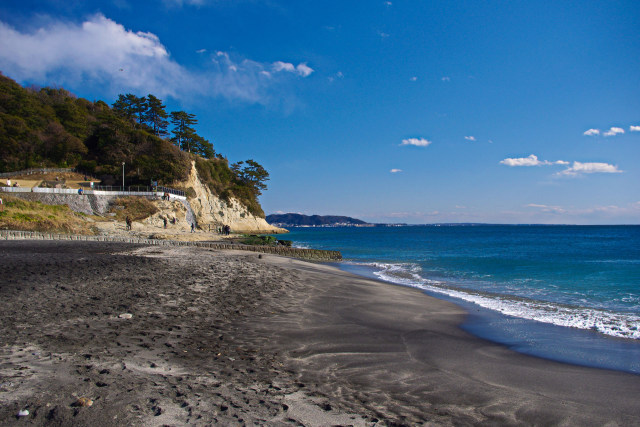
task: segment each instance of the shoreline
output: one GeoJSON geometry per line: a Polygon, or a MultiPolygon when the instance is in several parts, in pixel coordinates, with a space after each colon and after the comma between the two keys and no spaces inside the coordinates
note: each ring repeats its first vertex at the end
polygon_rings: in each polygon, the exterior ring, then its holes
{"type": "Polygon", "coordinates": [[[0,241],[1,308],[3,343],[0,362],[0,424],[13,423],[19,410],[29,409],[29,421],[39,424],[114,425],[142,424],[293,425],[372,425],[433,423],[438,425],[509,424],[632,425],[640,423],[640,376],[570,365],[522,355],[459,329],[466,313],[454,304],[425,295],[421,291],[363,278],[329,266],[266,254],[187,247],[167,247],[95,242],[0,241]],[[92,407],[79,406],[79,397],[91,398],[92,407]]]}
{"type": "Polygon", "coordinates": [[[640,375],[640,341],[630,338],[624,338],[606,335],[596,331],[557,325],[509,315],[456,297],[415,286],[395,282],[378,277],[374,272],[375,268],[355,262],[347,263],[330,263],[343,271],[391,285],[415,289],[437,299],[455,304],[467,313],[467,317],[460,327],[474,336],[503,346],[518,353],[569,364],[600,369],[606,369],[640,375]],[[562,348],[557,346],[557,342],[563,342],[562,348]]]}

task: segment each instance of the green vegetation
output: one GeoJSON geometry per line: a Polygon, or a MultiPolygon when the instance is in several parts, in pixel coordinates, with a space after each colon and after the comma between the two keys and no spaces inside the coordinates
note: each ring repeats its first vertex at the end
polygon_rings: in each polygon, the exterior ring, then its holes
{"type": "Polygon", "coordinates": [[[240,242],[247,245],[271,246],[277,245],[277,240],[275,237],[267,235],[262,236],[254,235],[248,235],[240,242]]]}
{"type": "Polygon", "coordinates": [[[181,111],[167,113],[161,100],[150,94],[143,98],[132,94],[119,95],[112,108],[103,101],[92,102],[75,96],[64,89],[22,87],[12,80],[0,74],[0,172],[43,167],[72,167],[101,179],[103,185],[117,185],[121,182],[123,163],[127,185],[148,185],[152,180],[168,186],[187,178],[192,160],[196,160],[197,169],[203,182],[217,195],[226,200],[234,196],[255,215],[265,217],[257,198],[266,188],[268,174],[261,165],[252,160],[236,163],[230,168],[227,159],[215,152],[211,143],[195,132],[197,121],[194,115],[181,111]],[[174,128],[168,131],[170,122],[174,128]]]}
{"type": "MultiPolygon", "coordinates": [[[[241,174],[248,174],[245,168],[240,170],[240,164],[235,164],[234,166],[238,165],[236,171],[229,167],[227,161],[223,159],[210,159],[196,158],[196,168],[200,177],[208,186],[210,190],[224,200],[228,200],[232,196],[236,198],[247,207],[248,211],[254,215],[260,217],[264,217],[264,213],[258,201],[258,197],[261,193],[260,190],[266,187],[261,180],[259,183],[261,186],[256,185],[256,181],[244,180],[241,174]]],[[[248,160],[261,168],[264,173],[262,177],[263,181],[268,179],[268,173],[259,165],[251,160],[248,160]]],[[[254,166],[248,165],[249,168],[254,166]]]]}
{"type": "Polygon", "coordinates": [[[157,207],[152,202],[145,198],[141,197],[120,197],[113,202],[111,209],[116,215],[116,219],[123,222],[127,216],[134,221],[138,221],[146,218],[158,212],[157,207]]]}
{"type": "Polygon", "coordinates": [[[3,194],[2,197],[4,206],[4,210],[0,213],[0,229],[61,233],[82,234],[86,235],[95,233],[90,226],[80,215],[74,212],[66,205],[49,205],[38,202],[29,202],[16,197],[3,194]]]}
{"type": "Polygon", "coordinates": [[[242,243],[247,245],[268,246],[275,246],[279,245],[288,247],[292,247],[292,241],[288,240],[279,240],[275,237],[270,235],[245,235],[241,242],[242,243]]]}

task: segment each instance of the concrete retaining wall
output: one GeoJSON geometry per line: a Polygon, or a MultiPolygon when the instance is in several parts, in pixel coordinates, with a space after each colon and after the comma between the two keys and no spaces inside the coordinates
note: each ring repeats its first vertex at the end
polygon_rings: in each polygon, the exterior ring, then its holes
{"type": "MultiPolygon", "coordinates": [[[[126,196],[133,195],[150,199],[160,198],[161,194],[150,193],[146,194],[138,193],[128,193],[88,191],[82,195],[78,195],[76,190],[71,193],[43,192],[12,192],[11,195],[29,201],[38,201],[50,205],[68,205],[71,210],[89,215],[104,215],[108,212],[110,204],[120,196],[126,196]]],[[[172,196],[173,200],[178,200],[186,206],[188,212],[192,210],[189,204],[185,197],[172,196]]]]}
{"type": "Polygon", "coordinates": [[[315,261],[322,261],[326,262],[343,260],[340,251],[332,251],[308,249],[292,248],[279,246],[275,247],[265,246],[244,245],[227,243],[190,242],[152,239],[133,238],[110,236],[91,236],[45,233],[22,231],[0,230],[0,240],[71,240],[90,241],[113,242],[130,243],[161,246],[191,246],[215,249],[230,249],[272,254],[315,261]]]}

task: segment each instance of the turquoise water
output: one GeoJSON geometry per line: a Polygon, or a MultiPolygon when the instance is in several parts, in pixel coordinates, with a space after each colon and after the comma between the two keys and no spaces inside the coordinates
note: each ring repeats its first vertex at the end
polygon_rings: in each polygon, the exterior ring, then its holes
{"type": "Polygon", "coordinates": [[[344,259],[340,267],[346,270],[398,284],[420,288],[431,295],[450,300],[464,306],[470,314],[463,327],[476,335],[501,343],[521,352],[572,363],[640,373],[640,226],[482,226],[417,226],[362,228],[293,228],[287,238],[293,240],[295,246],[342,251],[344,259]]]}

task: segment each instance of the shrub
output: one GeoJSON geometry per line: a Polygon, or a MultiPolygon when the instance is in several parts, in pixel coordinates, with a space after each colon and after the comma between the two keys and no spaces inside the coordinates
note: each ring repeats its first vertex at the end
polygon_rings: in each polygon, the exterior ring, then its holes
{"type": "Polygon", "coordinates": [[[248,235],[240,242],[247,245],[270,246],[274,246],[278,243],[275,237],[267,235],[262,236],[254,235],[248,235]]]}

